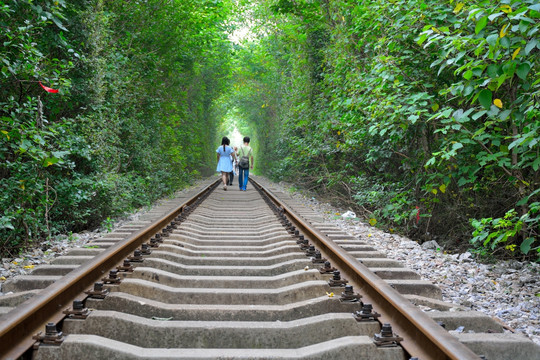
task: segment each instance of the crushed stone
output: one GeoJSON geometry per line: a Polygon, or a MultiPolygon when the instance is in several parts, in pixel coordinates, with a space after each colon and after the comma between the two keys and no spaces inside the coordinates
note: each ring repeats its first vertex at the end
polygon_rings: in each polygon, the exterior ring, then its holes
{"type": "MultiPolygon", "coordinates": [[[[403,236],[384,232],[356,218],[342,217],[348,210],[338,208],[319,200],[313,195],[300,191],[285,183],[279,183],[281,190],[317,213],[326,220],[354,236],[374,245],[390,258],[404,262],[408,268],[415,270],[423,279],[436,283],[441,289],[445,301],[487,314],[503,322],[515,332],[525,334],[540,346],[540,264],[531,262],[507,261],[500,261],[495,264],[484,264],[476,261],[472,253],[448,254],[436,243],[423,246],[412,240],[403,236]]],[[[99,238],[130,222],[136,221],[140,216],[163,203],[159,201],[152,206],[143,209],[115,221],[107,227],[79,233],[59,236],[54,239],[40,243],[37,247],[21,254],[15,258],[3,258],[0,270],[0,284],[13,276],[30,273],[34,266],[48,263],[56,257],[66,254],[71,249],[85,246],[89,242],[99,238]]],[[[176,193],[186,192],[198,185],[197,181],[193,186],[182,190],[176,193]]]]}
{"type": "Polygon", "coordinates": [[[314,195],[296,189],[285,183],[280,183],[278,188],[317,213],[327,221],[356,237],[372,244],[389,258],[401,261],[409,268],[417,272],[423,280],[431,281],[441,287],[443,300],[473,310],[482,312],[506,324],[505,328],[515,332],[524,334],[540,346],[540,264],[532,262],[508,261],[499,261],[495,264],[484,264],[476,260],[470,252],[454,254],[447,253],[434,241],[421,245],[417,242],[401,235],[388,233],[356,218],[341,217],[350,209],[342,209],[320,201],[314,195]]]}

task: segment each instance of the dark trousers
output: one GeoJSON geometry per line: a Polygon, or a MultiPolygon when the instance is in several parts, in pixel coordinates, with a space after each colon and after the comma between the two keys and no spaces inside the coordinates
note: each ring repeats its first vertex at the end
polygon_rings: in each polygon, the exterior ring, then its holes
{"type": "Polygon", "coordinates": [[[234,171],[230,171],[232,172],[228,173],[228,185],[231,186],[233,185],[234,173],[234,171]]]}

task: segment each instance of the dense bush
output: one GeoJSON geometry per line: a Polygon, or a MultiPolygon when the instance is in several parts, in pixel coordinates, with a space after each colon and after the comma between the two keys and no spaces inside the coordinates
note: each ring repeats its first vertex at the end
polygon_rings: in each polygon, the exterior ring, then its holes
{"type": "Polygon", "coordinates": [[[0,82],[0,249],[3,254],[11,253],[35,240],[64,231],[75,231],[100,224],[104,219],[147,204],[189,182],[211,160],[218,114],[212,111],[213,104],[224,88],[229,71],[230,47],[224,27],[230,6],[221,1],[178,1],[112,2],[97,0],[78,2],[17,0],[1,4],[0,11],[0,82]],[[58,93],[46,93],[39,83],[58,90],[58,93]]]}
{"type": "Polygon", "coordinates": [[[267,140],[283,158],[268,157],[267,172],[276,178],[302,183],[306,186],[353,200],[373,223],[393,228],[397,226],[419,240],[435,238],[449,245],[467,247],[472,234],[472,243],[482,254],[529,255],[538,250],[538,217],[540,104],[539,52],[540,6],[535,0],[476,1],[471,2],[411,0],[406,1],[296,0],[275,0],[269,8],[264,1],[253,12],[261,19],[259,53],[265,54],[262,68],[251,71],[253,79],[260,79],[257,73],[265,73],[268,80],[259,92],[271,93],[265,115],[258,118],[261,128],[281,128],[267,140]]]}

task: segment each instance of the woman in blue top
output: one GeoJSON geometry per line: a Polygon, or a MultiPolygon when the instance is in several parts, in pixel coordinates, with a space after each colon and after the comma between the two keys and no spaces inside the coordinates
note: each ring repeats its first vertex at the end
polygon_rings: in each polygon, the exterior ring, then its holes
{"type": "Polygon", "coordinates": [[[216,151],[217,155],[217,160],[218,162],[216,171],[221,172],[223,184],[223,188],[226,192],[227,188],[228,178],[228,173],[232,171],[233,167],[231,158],[236,159],[236,156],[233,149],[229,146],[230,141],[227,137],[223,137],[221,145],[216,151]]]}

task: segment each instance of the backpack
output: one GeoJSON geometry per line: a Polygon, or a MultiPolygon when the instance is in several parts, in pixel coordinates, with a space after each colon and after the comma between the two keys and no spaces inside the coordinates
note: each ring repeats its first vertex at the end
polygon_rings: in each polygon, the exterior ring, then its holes
{"type": "MultiPolygon", "coordinates": [[[[241,148],[242,154],[238,163],[238,166],[244,169],[249,168],[249,154],[248,152],[248,156],[244,155],[244,149],[243,147],[241,148]]],[[[251,150],[250,151],[251,153],[251,150]]]]}

